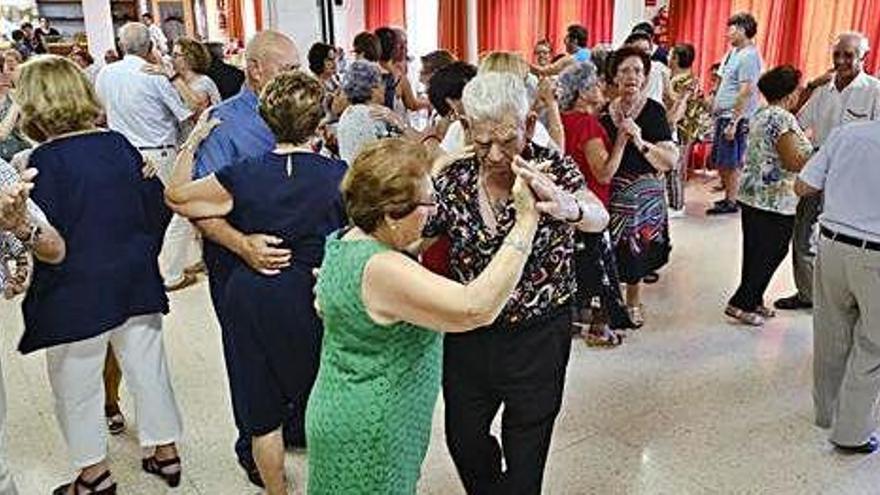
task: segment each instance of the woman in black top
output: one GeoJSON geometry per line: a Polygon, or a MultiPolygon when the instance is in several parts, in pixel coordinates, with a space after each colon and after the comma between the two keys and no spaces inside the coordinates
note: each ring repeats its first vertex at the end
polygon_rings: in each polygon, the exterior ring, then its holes
{"type": "Polygon", "coordinates": [[[608,67],[609,75],[617,89],[617,96],[600,119],[612,142],[616,140],[619,133],[625,133],[628,140],[621,159],[612,179],[612,189],[609,211],[611,218],[609,229],[616,249],[620,279],[627,284],[626,301],[631,318],[636,325],[644,324],[639,287],[642,278],[666,264],[671,246],[668,233],[667,210],[662,174],[673,167],[678,155],[663,105],[646,97],[645,87],[651,64],[649,57],[639,49],[624,47],[613,54],[608,67]]]}

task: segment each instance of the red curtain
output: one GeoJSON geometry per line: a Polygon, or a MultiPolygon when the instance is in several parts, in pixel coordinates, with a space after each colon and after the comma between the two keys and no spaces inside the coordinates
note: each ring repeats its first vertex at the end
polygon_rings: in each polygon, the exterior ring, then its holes
{"type": "Polygon", "coordinates": [[[400,27],[405,28],[406,24],[406,19],[405,0],[365,0],[364,4],[365,10],[365,26],[368,31],[373,31],[379,27],[388,26],[400,27]]]}
{"type": "Polygon", "coordinates": [[[439,48],[448,50],[458,58],[462,60],[466,59],[468,51],[467,14],[467,0],[439,0],[438,27],[438,40],[439,48]]]}
{"type": "Polygon", "coordinates": [[[257,33],[258,32],[262,31],[263,27],[263,19],[262,0],[253,0],[255,20],[255,25],[257,33]]]}
{"type": "Polygon", "coordinates": [[[227,22],[226,29],[228,38],[233,39],[238,41],[240,46],[244,46],[244,23],[243,19],[244,5],[241,0],[228,0],[226,7],[226,16],[227,22]]]}
{"type": "Polygon", "coordinates": [[[534,44],[543,37],[545,13],[545,2],[541,0],[478,0],[478,49],[481,55],[486,52],[503,50],[517,52],[529,60],[534,44]]]}
{"type": "Polygon", "coordinates": [[[690,43],[694,45],[696,53],[696,57],[693,68],[694,72],[703,76],[704,84],[708,81],[707,75],[713,63],[720,62],[726,51],[727,47],[726,36],[727,28],[726,24],[730,16],[731,8],[731,0],[669,0],[669,28],[670,38],[673,43],[690,43]]]}
{"type": "Polygon", "coordinates": [[[587,28],[589,35],[589,45],[592,46],[598,43],[608,43],[612,42],[613,29],[614,0],[580,0],[558,1],[550,0],[547,22],[546,37],[551,41],[554,51],[560,54],[564,49],[564,41],[567,27],[572,24],[581,24],[587,28]]]}
{"type": "Polygon", "coordinates": [[[871,74],[880,74],[880,0],[868,0],[859,3],[854,10],[852,24],[854,29],[867,35],[870,42],[871,51],[869,52],[866,67],[871,74]]]}

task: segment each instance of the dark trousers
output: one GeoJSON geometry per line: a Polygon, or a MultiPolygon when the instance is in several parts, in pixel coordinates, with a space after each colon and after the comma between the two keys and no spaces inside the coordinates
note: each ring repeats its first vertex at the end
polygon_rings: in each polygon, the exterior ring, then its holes
{"type": "Polygon", "coordinates": [[[794,224],[794,232],[792,242],[792,252],[793,270],[798,298],[803,302],[811,303],[814,274],[815,247],[814,236],[815,226],[822,209],[823,202],[821,194],[802,196],[798,203],[794,224]]]}
{"type": "Polygon", "coordinates": [[[517,325],[498,324],[464,334],[445,336],[443,386],[445,406],[445,424],[447,445],[467,493],[471,495],[494,494],[539,494],[555,419],[560,409],[571,342],[570,331],[571,320],[569,307],[564,307],[543,318],[517,325]],[[490,424],[503,403],[504,407],[502,418],[501,445],[490,433],[490,424]],[[506,465],[506,472],[501,470],[502,454],[506,465]]]}
{"type": "Polygon", "coordinates": [[[239,374],[235,359],[233,355],[229,329],[225,321],[222,302],[224,298],[226,285],[231,271],[232,255],[226,251],[220,246],[205,239],[203,243],[203,257],[207,268],[210,294],[213,306],[220,326],[224,357],[230,388],[234,422],[239,433],[235,443],[235,451],[240,461],[250,466],[254,465],[250,436],[246,433],[241,420],[241,405],[237,403],[236,397],[239,395],[235,391],[238,386],[239,374]]]}
{"type": "Polygon", "coordinates": [[[787,254],[794,227],[794,216],[780,214],[759,209],[740,203],[742,228],[742,254],[741,279],[739,287],[728,303],[733,306],[744,311],[752,312],[763,303],[764,294],[773,275],[787,254]]]}

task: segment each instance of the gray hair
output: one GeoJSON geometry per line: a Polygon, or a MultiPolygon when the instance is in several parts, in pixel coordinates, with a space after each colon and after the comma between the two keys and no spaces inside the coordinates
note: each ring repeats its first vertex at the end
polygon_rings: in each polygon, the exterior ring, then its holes
{"type": "Polygon", "coordinates": [[[856,41],[859,59],[863,59],[867,54],[870,48],[869,41],[865,35],[859,32],[853,31],[848,31],[839,34],[835,40],[834,47],[846,40],[852,40],[856,41]]]}
{"type": "Polygon", "coordinates": [[[588,61],[574,64],[561,73],[557,81],[558,97],[560,109],[564,111],[571,110],[580,95],[580,91],[587,91],[596,85],[598,81],[596,65],[588,61]]]}
{"type": "Polygon", "coordinates": [[[462,102],[467,116],[474,120],[499,120],[512,113],[520,122],[524,122],[528,114],[530,107],[526,89],[521,77],[508,73],[480,73],[466,85],[462,94],[462,102]]]}
{"type": "Polygon", "coordinates": [[[149,29],[145,24],[138,22],[129,22],[122,26],[119,32],[119,45],[124,54],[128,54],[142,56],[149,54],[151,47],[151,39],[149,29]]]}
{"type": "Polygon", "coordinates": [[[381,72],[378,64],[364,60],[357,60],[350,64],[344,76],[342,84],[342,89],[349,101],[353,104],[368,103],[372,97],[373,88],[382,83],[381,72]]]}

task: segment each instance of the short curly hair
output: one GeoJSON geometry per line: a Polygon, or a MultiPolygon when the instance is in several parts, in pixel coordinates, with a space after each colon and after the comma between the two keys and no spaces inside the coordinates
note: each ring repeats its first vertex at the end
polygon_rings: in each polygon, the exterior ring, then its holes
{"type": "Polygon", "coordinates": [[[739,12],[730,17],[727,23],[728,26],[735,26],[742,29],[746,37],[750,39],[754,38],[757,33],[757,22],[754,16],[746,12],[739,12]]]}
{"type": "Polygon", "coordinates": [[[351,104],[360,104],[369,102],[372,97],[372,92],[375,87],[382,84],[381,71],[378,64],[364,60],[351,62],[343,78],[342,87],[343,91],[351,104]]]}
{"type": "Polygon", "coordinates": [[[352,223],[366,233],[372,233],[383,224],[386,215],[395,218],[402,218],[416,209],[420,191],[420,187],[429,177],[431,162],[426,148],[419,143],[401,138],[389,138],[376,141],[365,146],[351,165],[342,181],[341,190],[347,214],[352,223]]]}
{"type": "Polygon", "coordinates": [[[103,110],[91,84],[82,70],[72,61],[66,58],[54,55],[42,55],[31,59],[22,65],[14,99],[21,108],[21,128],[27,136],[38,142],[66,133],[84,130],[93,127],[103,110]]]}
{"type": "Polygon", "coordinates": [[[561,110],[567,111],[572,109],[581,92],[589,90],[598,83],[597,70],[595,65],[588,61],[574,64],[561,73],[557,82],[559,105],[561,110]]]}
{"type": "Polygon", "coordinates": [[[324,94],[322,85],[316,78],[299,69],[280,73],[271,80],[261,92],[259,107],[260,114],[275,136],[278,143],[301,144],[306,143],[314,134],[324,114],[322,100],[324,94]]]}
{"type": "Polygon", "coordinates": [[[801,79],[801,72],[795,67],[789,64],[785,64],[774,68],[764,73],[760,78],[757,84],[759,90],[766,100],[770,103],[774,103],[779,101],[791,94],[797,89],[801,79]]]}
{"type": "Polygon", "coordinates": [[[620,66],[626,59],[633,57],[637,58],[641,61],[646,79],[651,71],[651,61],[649,55],[643,51],[630,45],[626,45],[611,54],[607,63],[607,74],[610,81],[614,81],[620,66]]]}
{"type": "Polygon", "coordinates": [[[206,46],[197,40],[187,37],[181,37],[174,42],[179,47],[182,56],[192,71],[201,74],[205,74],[210,66],[212,58],[210,52],[206,46]]]}

